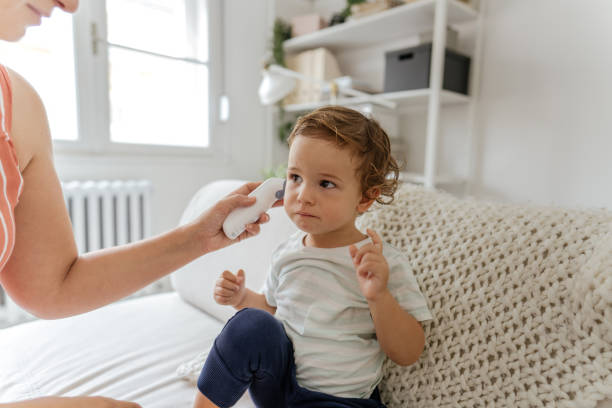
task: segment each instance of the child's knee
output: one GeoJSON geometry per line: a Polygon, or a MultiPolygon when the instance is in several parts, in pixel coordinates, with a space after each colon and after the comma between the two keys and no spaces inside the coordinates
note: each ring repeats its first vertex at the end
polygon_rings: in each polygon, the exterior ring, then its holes
{"type": "Polygon", "coordinates": [[[267,312],[259,309],[247,308],[239,311],[230,319],[217,339],[217,347],[223,342],[226,346],[239,350],[245,350],[249,348],[254,344],[266,344],[273,343],[275,339],[284,338],[285,334],[281,324],[274,316],[267,312]]]}

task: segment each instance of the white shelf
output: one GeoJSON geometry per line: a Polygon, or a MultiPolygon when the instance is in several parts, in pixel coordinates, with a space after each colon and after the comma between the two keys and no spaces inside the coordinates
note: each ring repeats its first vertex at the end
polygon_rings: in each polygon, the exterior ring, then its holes
{"type": "MultiPolygon", "coordinates": [[[[382,97],[387,100],[396,102],[398,110],[415,107],[426,107],[429,99],[430,93],[430,89],[419,89],[413,90],[376,94],[371,97],[382,97]]],[[[284,108],[286,112],[296,112],[307,111],[331,104],[330,100],[324,100],[326,101],[286,105],[284,108]]],[[[445,105],[461,103],[466,103],[470,100],[469,96],[445,90],[441,91],[441,103],[445,105]]],[[[372,102],[372,98],[368,97],[345,97],[336,99],[336,105],[349,106],[372,102]]]]}
{"type": "MultiPolygon", "coordinates": [[[[353,48],[382,43],[399,38],[408,37],[433,28],[436,0],[420,0],[400,6],[366,17],[350,21],[314,32],[290,39],[284,42],[284,48],[287,53],[292,53],[314,48],[325,47],[333,51],[341,49],[353,48]]],[[[468,5],[458,0],[448,0],[448,25],[453,25],[477,19],[478,12],[468,5]]]]}

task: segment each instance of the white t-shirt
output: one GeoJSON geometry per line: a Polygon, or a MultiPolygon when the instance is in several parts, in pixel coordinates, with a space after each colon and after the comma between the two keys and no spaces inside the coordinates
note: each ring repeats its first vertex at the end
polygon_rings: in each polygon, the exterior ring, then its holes
{"type": "MultiPolygon", "coordinates": [[[[367,302],[360,289],[348,247],[328,248],[305,247],[303,241],[306,233],[298,231],[276,249],[272,257],[271,269],[262,291],[268,304],[277,308],[275,316],[282,322],[289,338],[293,341],[297,380],[301,387],[341,397],[354,398],[368,398],[382,378],[382,365],[385,356],[376,338],[375,328],[367,302]]],[[[383,253],[389,265],[388,289],[400,305],[416,319],[420,321],[431,319],[431,314],[405,257],[396,248],[383,244],[383,253]]],[[[355,245],[359,247],[371,241],[368,237],[355,245]]]]}

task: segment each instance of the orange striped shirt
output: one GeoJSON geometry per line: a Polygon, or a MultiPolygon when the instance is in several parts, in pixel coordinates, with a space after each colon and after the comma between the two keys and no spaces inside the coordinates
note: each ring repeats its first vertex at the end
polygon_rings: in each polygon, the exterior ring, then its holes
{"type": "Polygon", "coordinates": [[[15,242],[15,230],[14,209],[17,204],[23,185],[23,180],[20,172],[16,154],[10,135],[12,114],[12,96],[11,85],[8,73],[4,67],[0,64],[0,270],[2,270],[12,253],[15,242]]]}

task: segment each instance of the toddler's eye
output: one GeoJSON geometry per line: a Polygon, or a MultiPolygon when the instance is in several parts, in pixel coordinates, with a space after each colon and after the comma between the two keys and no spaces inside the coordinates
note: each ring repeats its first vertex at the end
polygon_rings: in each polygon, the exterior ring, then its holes
{"type": "Polygon", "coordinates": [[[289,177],[292,182],[297,183],[301,182],[302,179],[301,176],[300,176],[296,174],[290,174],[290,176],[289,177]]]}
{"type": "Polygon", "coordinates": [[[323,188],[328,189],[336,187],[334,183],[330,181],[326,180],[322,180],[320,184],[323,188]]]}

